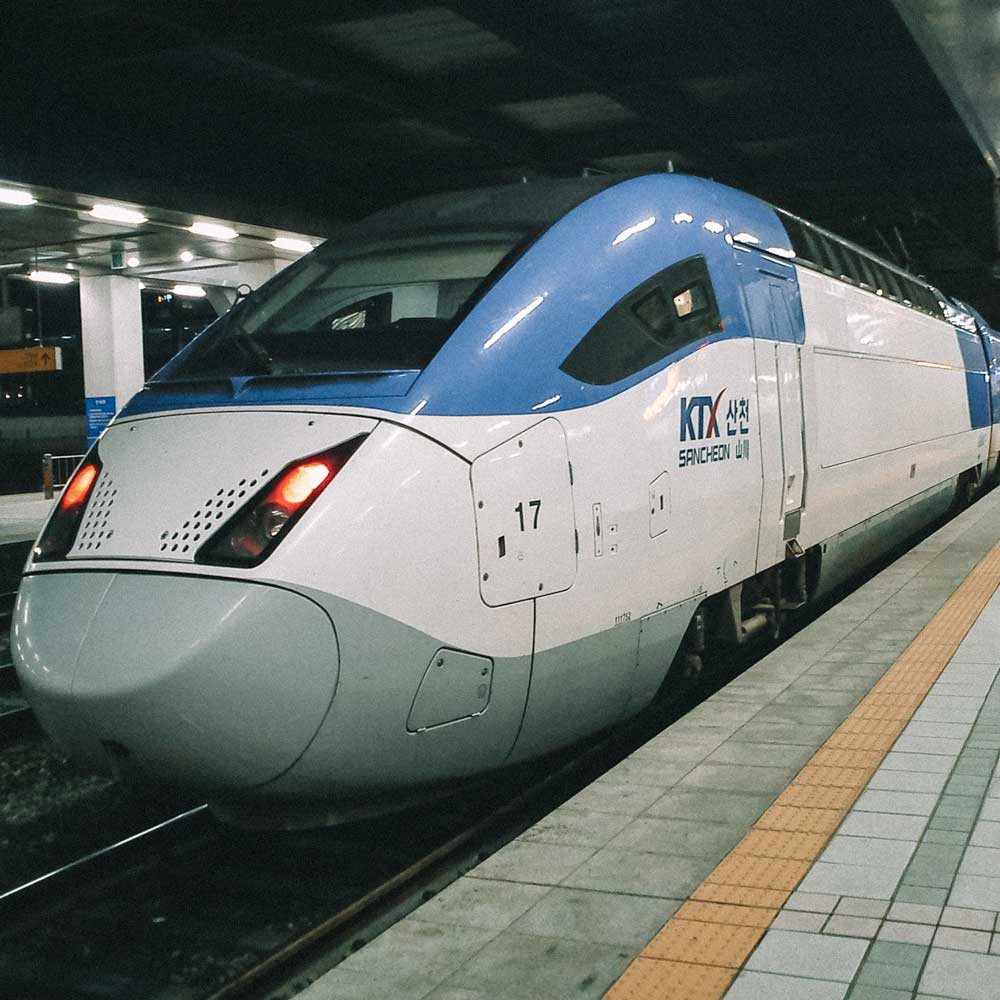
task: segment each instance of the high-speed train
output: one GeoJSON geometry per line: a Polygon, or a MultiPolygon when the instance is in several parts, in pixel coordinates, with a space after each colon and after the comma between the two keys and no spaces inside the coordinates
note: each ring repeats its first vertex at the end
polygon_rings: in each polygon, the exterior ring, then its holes
{"type": "Polygon", "coordinates": [[[703,650],[777,632],[783,618],[995,476],[1000,448],[999,338],[978,315],[888,262],[753,197],[704,179],[671,174],[542,182],[421,199],[354,224],[242,300],[171,360],[116,417],[68,484],[27,561],[11,637],[21,684],[46,731],[80,760],[137,781],[199,788],[222,816],[244,823],[282,822],[293,813],[332,820],[401,804],[547,752],[632,716],[698,664],[703,650]]]}

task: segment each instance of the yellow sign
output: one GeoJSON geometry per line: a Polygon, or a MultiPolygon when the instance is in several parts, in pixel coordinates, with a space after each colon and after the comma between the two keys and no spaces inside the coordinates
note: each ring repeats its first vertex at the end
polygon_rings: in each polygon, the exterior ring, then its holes
{"type": "Polygon", "coordinates": [[[0,350],[0,374],[63,370],[61,347],[34,347],[21,349],[0,350]]]}

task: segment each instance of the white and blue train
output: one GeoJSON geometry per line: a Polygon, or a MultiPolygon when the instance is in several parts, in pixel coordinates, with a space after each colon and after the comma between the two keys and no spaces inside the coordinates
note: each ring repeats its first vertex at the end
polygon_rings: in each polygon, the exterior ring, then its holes
{"type": "Polygon", "coordinates": [[[220,813],[243,823],[310,813],[336,818],[395,805],[568,744],[637,713],[709,647],[776,631],[783,618],[995,476],[1000,448],[998,337],[978,315],[890,264],[755,198],[701,178],[660,175],[545,182],[435,197],[386,211],[346,230],[240,302],[165,366],[112,422],[64,492],[29,559],[14,615],[13,648],[22,685],[45,729],[80,760],[140,780],[201,788],[220,813]]]}

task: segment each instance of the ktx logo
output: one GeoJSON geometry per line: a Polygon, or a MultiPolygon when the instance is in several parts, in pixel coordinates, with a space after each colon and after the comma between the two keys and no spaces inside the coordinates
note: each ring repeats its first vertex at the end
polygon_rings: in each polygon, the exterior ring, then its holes
{"type": "Polygon", "coordinates": [[[719,404],[726,390],[725,388],[713,399],[709,396],[681,397],[681,414],[680,441],[699,440],[720,436],[717,417],[719,404]]]}

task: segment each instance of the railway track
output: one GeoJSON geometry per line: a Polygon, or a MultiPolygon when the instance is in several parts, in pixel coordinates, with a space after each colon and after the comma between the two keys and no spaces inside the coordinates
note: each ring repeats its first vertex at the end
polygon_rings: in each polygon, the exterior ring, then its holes
{"type": "MultiPolygon", "coordinates": [[[[485,857],[609,767],[664,724],[664,720],[648,718],[628,734],[613,733],[580,752],[517,770],[498,780],[421,810],[339,828],[265,835],[222,828],[202,806],[0,895],[0,996],[17,996],[21,1000],[135,1000],[233,1000],[291,994],[485,857]]],[[[690,705],[674,706],[677,716],[690,705]]]]}

